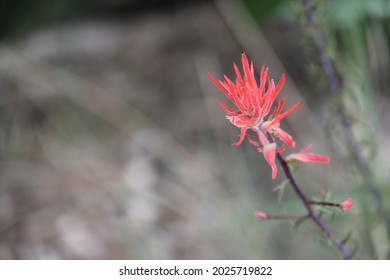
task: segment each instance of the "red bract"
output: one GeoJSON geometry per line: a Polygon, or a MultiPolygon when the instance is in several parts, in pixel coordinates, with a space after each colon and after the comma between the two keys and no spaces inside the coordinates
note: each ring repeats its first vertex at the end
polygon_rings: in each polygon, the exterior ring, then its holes
{"type": "Polygon", "coordinates": [[[291,161],[306,162],[312,163],[317,162],[324,162],[328,163],[330,160],[327,156],[318,154],[306,153],[306,152],[311,146],[312,145],[307,145],[298,153],[294,153],[287,156],[286,159],[287,162],[291,161]]]}
{"type": "Polygon", "coordinates": [[[348,196],[345,200],[340,203],[340,207],[344,212],[349,210],[354,204],[354,202],[353,201],[349,201],[351,200],[351,196],[348,196]]]}
{"type": "Polygon", "coordinates": [[[255,210],[254,215],[260,219],[261,220],[266,220],[267,218],[267,216],[265,212],[260,211],[256,211],[255,210]]]}
{"type": "Polygon", "coordinates": [[[277,171],[275,161],[275,155],[278,151],[275,144],[269,142],[266,133],[268,132],[279,138],[289,146],[294,147],[295,143],[292,137],[280,128],[280,121],[299,107],[300,103],[299,101],[289,109],[282,113],[285,102],[285,98],[281,98],[276,107],[272,108],[275,101],[285,81],[285,74],[282,75],[279,82],[276,86],[273,80],[268,77],[268,68],[263,66],[260,73],[260,83],[258,85],[255,79],[254,72],[254,67],[252,61],[250,64],[245,54],[242,54],[243,77],[236,64],[233,64],[237,78],[235,83],[231,81],[228,77],[224,75],[224,81],[218,81],[209,73],[209,77],[211,80],[238,109],[234,110],[221,102],[217,102],[226,110],[226,118],[234,125],[241,129],[239,140],[231,145],[237,146],[242,143],[249,128],[259,134],[255,142],[259,142],[260,149],[264,154],[265,158],[272,168],[272,177],[275,178],[277,171]],[[267,120],[264,119],[268,116],[267,120]]]}

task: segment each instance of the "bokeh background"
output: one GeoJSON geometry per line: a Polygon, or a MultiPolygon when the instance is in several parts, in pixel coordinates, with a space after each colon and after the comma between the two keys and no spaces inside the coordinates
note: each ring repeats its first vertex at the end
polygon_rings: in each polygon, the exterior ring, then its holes
{"type": "Polygon", "coordinates": [[[224,110],[215,102],[225,98],[206,77],[209,72],[220,79],[223,73],[234,79],[232,64],[245,52],[259,70],[262,64],[267,64],[274,79],[286,72],[287,81],[281,93],[289,106],[301,99],[302,106],[281,124],[297,140],[297,149],[311,143],[313,152],[331,156],[331,164],[300,165],[295,175],[309,197],[320,199],[320,190],[326,186],[336,203],[351,195],[356,205],[347,213],[325,208],[324,218],[335,235],[342,239],[351,233],[348,246],[356,252],[356,258],[386,258],[389,244],[385,226],[375,211],[362,179],[349,154],[348,145],[339,125],[335,104],[343,103],[363,151],[373,171],[371,175],[379,187],[386,207],[390,207],[389,179],[390,122],[389,97],[390,0],[357,0],[317,1],[319,26],[327,38],[327,54],[335,59],[343,87],[343,98],[332,98],[319,61],[320,54],[313,45],[299,1],[245,0],[187,1],[127,0],[78,1],[58,0],[46,1],[2,0],[0,4],[0,259],[339,259],[338,253],[323,240],[316,227],[310,222],[297,225],[289,221],[258,221],[252,212],[259,210],[274,214],[304,214],[304,209],[290,189],[286,187],[283,197],[273,189],[284,181],[281,170],[276,180],[271,180],[271,172],[263,157],[247,142],[236,148],[229,145],[237,140],[239,131],[225,119],[224,110]]]}

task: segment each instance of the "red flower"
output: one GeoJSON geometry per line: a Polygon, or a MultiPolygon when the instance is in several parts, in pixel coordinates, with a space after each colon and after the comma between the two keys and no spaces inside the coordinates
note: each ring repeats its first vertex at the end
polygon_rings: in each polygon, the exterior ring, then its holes
{"type": "Polygon", "coordinates": [[[354,202],[353,201],[349,201],[351,200],[351,196],[348,196],[345,200],[340,203],[340,207],[344,212],[349,210],[354,204],[354,202]]]}
{"type": "Polygon", "coordinates": [[[280,121],[299,107],[300,103],[299,101],[289,109],[282,113],[285,102],[284,98],[280,99],[277,106],[271,111],[273,105],[285,81],[285,74],[282,75],[279,82],[276,86],[273,80],[268,77],[268,68],[262,67],[260,75],[260,84],[258,85],[254,76],[254,67],[252,61],[249,66],[248,60],[245,54],[242,54],[242,64],[244,76],[242,76],[236,64],[233,64],[237,78],[235,83],[231,81],[228,77],[224,75],[224,81],[218,81],[209,73],[209,77],[211,80],[237,108],[237,110],[232,109],[226,105],[218,101],[218,103],[226,110],[226,118],[234,125],[241,129],[239,140],[231,145],[237,146],[242,143],[246,135],[248,128],[256,132],[265,158],[272,168],[272,178],[276,177],[277,170],[275,162],[276,145],[269,142],[266,136],[267,131],[280,139],[289,146],[294,147],[295,143],[292,137],[280,128],[280,121]],[[264,119],[268,114],[268,120],[264,119]]]}
{"type": "Polygon", "coordinates": [[[310,144],[306,146],[298,153],[294,153],[287,156],[286,159],[287,162],[291,161],[306,162],[311,162],[309,163],[318,162],[325,162],[327,163],[331,160],[326,156],[318,154],[305,153],[311,146],[310,144]]]}

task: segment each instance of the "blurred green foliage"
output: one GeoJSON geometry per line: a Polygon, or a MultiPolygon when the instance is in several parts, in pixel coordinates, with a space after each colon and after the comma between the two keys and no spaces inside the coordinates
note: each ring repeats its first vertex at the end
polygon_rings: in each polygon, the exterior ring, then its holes
{"type": "Polygon", "coordinates": [[[273,15],[276,9],[282,5],[285,1],[283,0],[264,0],[260,1],[256,0],[243,0],[248,9],[254,17],[260,24],[264,22],[269,16],[273,15]]]}
{"type": "Polygon", "coordinates": [[[386,0],[369,0],[371,1],[363,0],[340,0],[336,1],[329,1],[329,8],[331,12],[329,15],[330,19],[333,19],[329,22],[334,26],[340,28],[348,28],[359,23],[360,21],[365,20],[371,21],[374,20],[384,20],[388,21],[390,14],[390,1],[386,0]]]}

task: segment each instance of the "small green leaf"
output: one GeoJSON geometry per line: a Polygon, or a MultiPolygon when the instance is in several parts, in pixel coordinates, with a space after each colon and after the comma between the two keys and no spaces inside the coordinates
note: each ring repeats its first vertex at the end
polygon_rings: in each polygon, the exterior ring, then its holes
{"type": "Polygon", "coordinates": [[[287,179],[285,180],[279,185],[272,189],[272,191],[277,191],[278,205],[278,207],[281,207],[281,204],[285,189],[288,183],[288,181],[287,179]]]}
{"type": "Polygon", "coordinates": [[[305,217],[301,218],[294,222],[293,225],[294,230],[297,230],[300,225],[304,223],[303,222],[307,220],[308,218],[309,217],[305,217]]]}
{"type": "Polygon", "coordinates": [[[346,236],[341,242],[343,243],[341,244],[345,244],[352,238],[353,234],[352,230],[350,230],[348,234],[346,236]]]}

